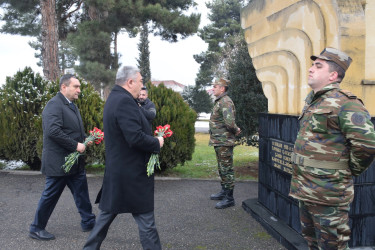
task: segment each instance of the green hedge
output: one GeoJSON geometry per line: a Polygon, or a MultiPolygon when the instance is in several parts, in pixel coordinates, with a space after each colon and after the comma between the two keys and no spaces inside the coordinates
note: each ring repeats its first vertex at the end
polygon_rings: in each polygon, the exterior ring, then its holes
{"type": "Polygon", "coordinates": [[[165,124],[169,124],[174,134],[170,137],[165,139],[165,143],[160,154],[160,160],[161,172],[168,168],[173,168],[177,166],[177,164],[184,164],[186,160],[191,160],[195,145],[195,137],[194,139],[195,129],[194,125],[197,116],[194,110],[189,107],[184,101],[180,94],[173,91],[173,90],[166,88],[163,83],[156,87],[148,84],[149,93],[149,97],[156,106],[157,114],[155,119],[153,122],[153,130],[155,130],[158,125],[164,126],[165,124]]]}

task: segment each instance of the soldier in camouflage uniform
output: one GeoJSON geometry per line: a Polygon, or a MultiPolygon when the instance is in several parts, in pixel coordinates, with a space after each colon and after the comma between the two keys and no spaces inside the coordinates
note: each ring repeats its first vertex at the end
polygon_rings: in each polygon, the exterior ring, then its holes
{"type": "Polygon", "coordinates": [[[302,228],[302,234],[307,241],[310,249],[348,249],[348,242],[350,238],[349,217],[349,208],[354,196],[354,189],[352,176],[357,176],[367,169],[373,160],[375,152],[375,133],[371,118],[361,100],[351,93],[341,89],[339,84],[344,77],[352,59],[343,52],[332,48],[326,48],[317,56],[310,56],[314,63],[309,70],[308,83],[312,90],[308,95],[301,116],[299,117],[300,127],[292,154],[293,172],[290,191],[292,197],[299,200],[300,216],[302,228]]]}
{"type": "Polygon", "coordinates": [[[221,180],[222,189],[219,193],[211,195],[209,199],[216,200],[222,200],[216,204],[215,208],[221,209],[236,205],[233,196],[234,182],[233,157],[233,149],[235,141],[235,135],[240,134],[241,130],[237,126],[235,122],[235,107],[231,99],[227,94],[229,80],[221,79],[214,83],[213,94],[216,98],[214,106],[210,117],[209,126],[210,139],[209,144],[210,146],[214,146],[218,163],[218,170],[221,180]]]}

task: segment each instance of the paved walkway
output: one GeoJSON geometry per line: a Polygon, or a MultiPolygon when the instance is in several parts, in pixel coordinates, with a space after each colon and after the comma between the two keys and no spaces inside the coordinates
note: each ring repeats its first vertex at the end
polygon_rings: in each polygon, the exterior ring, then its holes
{"type": "MultiPolygon", "coordinates": [[[[157,179],[155,186],[155,213],[157,226],[162,243],[163,249],[208,249],[212,250],[241,249],[286,249],[273,238],[272,238],[258,222],[241,207],[242,201],[251,198],[257,197],[257,182],[238,182],[235,189],[236,206],[221,211],[214,208],[215,202],[208,199],[211,193],[218,191],[219,185],[218,181],[166,179],[157,179]]],[[[69,190],[65,189],[47,226],[47,230],[56,235],[56,240],[45,242],[34,240],[28,237],[28,228],[33,219],[36,207],[44,185],[44,176],[36,173],[30,174],[14,174],[10,172],[0,171],[0,250],[17,250],[46,249],[50,250],[71,249],[82,249],[89,233],[80,232],[80,218],[69,190]]],[[[129,214],[120,214],[111,225],[107,238],[100,249],[141,249],[136,223],[129,214]]],[[[88,177],[90,196],[93,201],[102,183],[102,177],[88,177]]],[[[94,204],[94,213],[98,215],[98,207],[94,204]]]]}

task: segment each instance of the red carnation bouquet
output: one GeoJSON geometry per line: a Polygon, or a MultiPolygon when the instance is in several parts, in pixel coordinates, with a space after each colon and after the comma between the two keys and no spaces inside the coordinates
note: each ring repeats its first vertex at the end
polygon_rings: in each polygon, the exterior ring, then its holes
{"type": "MultiPolygon", "coordinates": [[[[151,156],[147,165],[147,176],[151,176],[154,172],[155,167],[156,167],[160,170],[159,154],[153,153],[151,156]]],[[[154,135],[160,137],[166,138],[172,136],[173,132],[170,129],[170,125],[166,124],[165,126],[158,126],[154,132],[154,135]]]]}
{"type": "MultiPolygon", "coordinates": [[[[89,142],[94,142],[95,144],[99,144],[103,141],[104,137],[104,132],[103,132],[99,129],[95,127],[94,128],[94,129],[90,131],[90,135],[86,138],[83,144],[84,144],[86,147],[89,142]]],[[[78,157],[82,154],[77,151],[76,151],[72,153],[65,157],[65,162],[63,166],[62,164],[62,167],[65,173],[68,173],[73,165],[77,162],[78,162],[78,157]]]]}

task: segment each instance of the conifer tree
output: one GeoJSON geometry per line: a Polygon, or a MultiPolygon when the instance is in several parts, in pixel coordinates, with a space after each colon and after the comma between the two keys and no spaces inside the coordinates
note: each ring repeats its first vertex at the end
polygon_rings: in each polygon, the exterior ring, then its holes
{"type": "Polygon", "coordinates": [[[144,84],[150,81],[151,81],[150,57],[149,45],[148,34],[149,36],[148,28],[148,24],[146,23],[142,25],[142,29],[140,35],[140,41],[138,45],[139,54],[139,58],[137,60],[139,70],[140,69],[144,84]]]}
{"type": "Polygon", "coordinates": [[[242,33],[240,22],[240,10],[245,1],[243,0],[213,0],[205,4],[210,11],[208,16],[211,23],[207,25],[198,31],[199,36],[208,44],[208,50],[199,54],[194,56],[195,61],[201,65],[196,79],[196,85],[200,87],[203,86],[207,86],[212,83],[213,79],[225,76],[221,66],[227,59],[224,54],[223,51],[226,46],[233,46],[234,42],[233,38],[242,33]]]}
{"type": "Polygon", "coordinates": [[[156,87],[148,83],[149,97],[156,106],[157,114],[155,119],[153,122],[153,129],[155,130],[157,126],[162,125],[169,124],[173,134],[170,138],[165,139],[163,148],[161,149],[160,158],[160,162],[161,170],[163,171],[168,168],[173,168],[179,164],[184,164],[184,161],[191,160],[195,145],[195,140],[194,136],[195,132],[195,127],[196,113],[184,101],[180,94],[172,90],[165,87],[164,84],[160,84],[156,87]]]}

